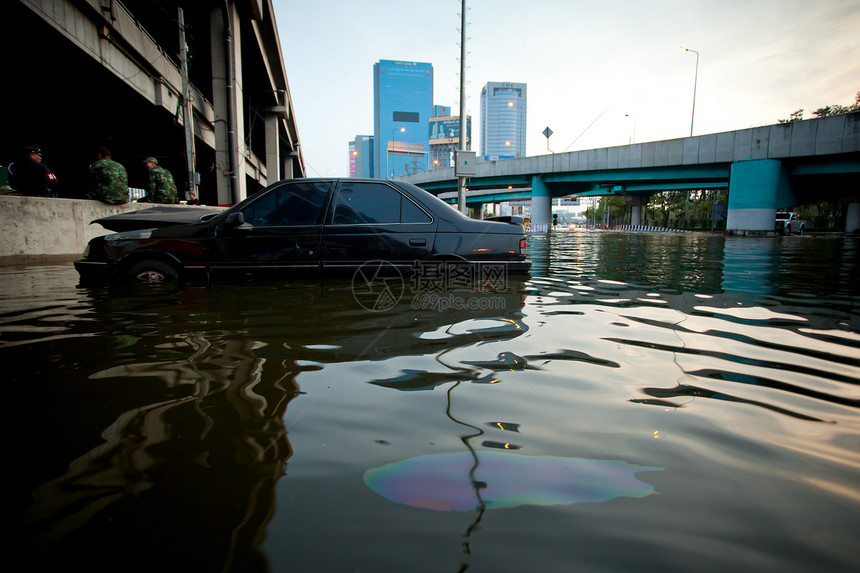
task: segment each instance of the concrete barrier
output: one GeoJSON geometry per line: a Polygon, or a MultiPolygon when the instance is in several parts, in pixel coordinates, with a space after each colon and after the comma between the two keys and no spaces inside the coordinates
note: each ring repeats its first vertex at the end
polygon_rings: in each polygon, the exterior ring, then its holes
{"type": "MultiPolygon", "coordinates": [[[[112,215],[150,208],[156,205],[132,203],[120,205],[108,205],[95,200],[73,199],[62,199],[0,195],[0,264],[16,264],[22,262],[52,260],[70,260],[80,256],[90,239],[112,232],[97,224],[90,224],[93,220],[112,215]]],[[[195,206],[175,205],[176,209],[195,209],[195,206]]]]}
{"type": "Polygon", "coordinates": [[[676,229],[646,225],[634,225],[626,224],[626,225],[615,226],[615,230],[639,232],[653,232],[676,233],[692,232],[688,230],[676,229]]]}

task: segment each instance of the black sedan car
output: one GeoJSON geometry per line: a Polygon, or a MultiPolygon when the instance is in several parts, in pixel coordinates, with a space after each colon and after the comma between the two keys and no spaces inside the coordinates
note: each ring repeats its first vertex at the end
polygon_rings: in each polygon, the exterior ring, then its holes
{"type": "Polygon", "coordinates": [[[82,260],[74,262],[83,282],[113,277],[155,282],[200,278],[209,279],[227,275],[261,275],[288,274],[306,276],[318,273],[354,272],[370,261],[382,261],[388,267],[407,274],[420,263],[439,261],[494,268],[496,273],[515,274],[528,272],[532,263],[525,257],[526,243],[523,226],[516,222],[473,220],[424,190],[404,182],[364,179],[297,179],[278,182],[225,211],[207,214],[192,224],[174,214],[167,216],[158,212],[110,217],[97,221],[109,229],[132,229],[91,239],[82,260]]]}

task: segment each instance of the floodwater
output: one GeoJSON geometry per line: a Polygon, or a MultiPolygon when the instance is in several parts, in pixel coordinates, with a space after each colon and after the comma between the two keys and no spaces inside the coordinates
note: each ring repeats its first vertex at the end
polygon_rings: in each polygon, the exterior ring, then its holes
{"type": "Polygon", "coordinates": [[[254,282],[187,286],[181,289],[79,288],[72,264],[0,267],[0,357],[6,369],[7,472],[12,478],[12,535],[17,570],[419,572],[860,571],[860,242],[854,238],[793,237],[758,239],[705,235],[560,232],[528,238],[534,273],[526,278],[499,277],[484,290],[412,283],[375,285],[346,279],[290,283],[254,282]]]}

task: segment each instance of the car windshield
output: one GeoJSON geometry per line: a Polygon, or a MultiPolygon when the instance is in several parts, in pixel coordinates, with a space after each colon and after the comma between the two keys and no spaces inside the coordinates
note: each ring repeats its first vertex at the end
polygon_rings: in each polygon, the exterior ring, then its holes
{"type": "Polygon", "coordinates": [[[781,219],[787,219],[789,218],[789,214],[787,213],[777,213],[776,215],[776,219],[780,220],[781,219]]]}

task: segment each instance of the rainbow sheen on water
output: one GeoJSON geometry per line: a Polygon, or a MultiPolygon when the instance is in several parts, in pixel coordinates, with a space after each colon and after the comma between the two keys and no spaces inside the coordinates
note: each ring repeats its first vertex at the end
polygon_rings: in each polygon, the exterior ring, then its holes
{"type": "Polygon", "coordinates": [[[526,456],[503,452],[481,451],[473,455],[467,452],[426,455],[388,464],[365,472],[364,481],[376,493],[392,501],[409,506],[440,511],[463,511],[531,505],[562,505],[587,502],[604,502],[620,497],[643,497],[654,492],[653,486],[636,478],[635,473],[646,471],[660,471],[665,468],[634,465],[623,461],[541,456],[526,456]]]}

